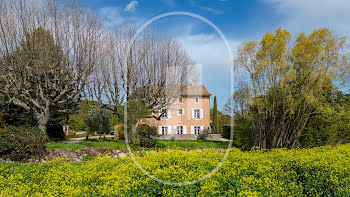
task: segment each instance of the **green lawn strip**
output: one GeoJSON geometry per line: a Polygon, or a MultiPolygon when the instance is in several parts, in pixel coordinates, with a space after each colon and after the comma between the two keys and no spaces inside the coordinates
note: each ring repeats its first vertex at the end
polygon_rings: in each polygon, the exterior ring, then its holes
{"type": "Polygon", "coordinates": [[[190,149],[209,148],[228,148],[228,142],[214,141],[180,141],[172,140],[170,141],[157,141],[157,145],[158,147],[174,149],[178,148],[186,149],[190,149]]]}
{"type": "MultiPolygon", "coordinates": [[[[90,140],[85,140],[78,142],[50,142],[47,146],[48,149],[69,149],[73,151],[79,149],[92,147],[97,148],[106,148],[115,149],[126,150],[125,140],[101,139],[88,139],[90,140]]],[[[170,141],[157,141],[156,149],[190,149],[211,148],[228,148],[228,142],[205,141],[178,141],[172,140],[170,141]]],[[[136,145],[130,145],[131,149],[136,150],[141,150],[145,148],[143,148],[136,145]]]]}

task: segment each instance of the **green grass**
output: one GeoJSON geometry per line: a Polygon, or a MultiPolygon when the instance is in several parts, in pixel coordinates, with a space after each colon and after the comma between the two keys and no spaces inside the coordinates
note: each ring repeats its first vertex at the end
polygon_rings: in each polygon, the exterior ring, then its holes
{"type": "Polygon", "coordinates": [[[160,147],[174,149],[178,148],[189,149],[211,148],[228,148],[228,146],[229,142],[213,141],[177,141],[173,140],[171,141],[157,141],[157,146],[160,147]]]}
{"type": "MultiPolygon", "coordinates": [[[[121,140],[105,139],[107,140],[99,139],[88,139],[90,140],[85,140],[76,143],[72,142],[52,142],[47,145],[47,149],[69,149],[73,151],[79,149],[91,147],[106,148],[115,149],[126,150],[125,140],[121,140]]],[[[156,148],[159,149],[190,149],[211,148],[228,148],[228,142],[203,141],[177,141],[171,140],[173,141],[157,141],[156,148]]],[[[131,149],[137,150],[144,149],[136,145],[131,145],[131,149]]]]}

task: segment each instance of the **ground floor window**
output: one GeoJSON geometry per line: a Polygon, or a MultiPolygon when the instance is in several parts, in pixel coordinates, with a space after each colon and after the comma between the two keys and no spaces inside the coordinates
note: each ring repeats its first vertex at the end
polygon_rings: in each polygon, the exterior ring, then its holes
{"type": "Polygon", "coordinates": [[[167,135],[168,133],[168,126],[162,126],[161,131],[162,135],[167,135]]]}
{"type": "Polygon", "coordinates": [[[200,126],[194,126],[194,134],[200,134],[200,126]]]}
{"type": "Polygon", "coordinates": [[[177,126],[176,129],[176,134],[183,134],[183,126],[177,126]]]}

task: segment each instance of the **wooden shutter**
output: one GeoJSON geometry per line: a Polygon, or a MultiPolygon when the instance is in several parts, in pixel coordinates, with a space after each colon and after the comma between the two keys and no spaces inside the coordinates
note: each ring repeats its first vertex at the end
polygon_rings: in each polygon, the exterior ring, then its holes
{"type": "Polygon", "coordinates": [[[204,126],[200,126],[200,133],[203,133],[204,129],[204,126]]]}
{"type": "Polygon", "coordinates": [[[162,126],[158,126],[158,134],[161,135],[162,135],[162,126]]]}
{"type": "Polygon", "coordinates": [[[194,126],[191,125],[191,134],[195,134],[194,131],[194,126]]]}
{"type": "Polygon", "coordinates": [[[169,109],[168,108],[167,113],[168,118],[171,118],[171,110],[169,109]]]}
{"type": "Polygon", "coordinates": [[[203,111],[204,110],[200,109],[200,119],[203,119],[203,111]]]}
{"type": "Polygon", "coordinates": [[[183,134],[187,134],[187,130],[186,126],[183,126],[183,134]]]}
{"type": "Polygon", "coordinates": [[[172,133],[171,126],[168,126],[168,134],[171,134],[172,133]]]}

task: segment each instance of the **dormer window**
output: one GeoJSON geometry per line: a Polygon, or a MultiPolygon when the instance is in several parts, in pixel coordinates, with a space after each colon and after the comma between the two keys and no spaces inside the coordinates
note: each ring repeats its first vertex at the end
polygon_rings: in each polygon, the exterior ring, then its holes
{"type": "Polygon", "coordinates": [[[181,105],[183,102],[183,98],[181,97],[179,97],[178,100],[181,105]]]}
{"type": "Polygon", "coordinates": [[[195,100],[196,103],[199,103],[199,97],[196,97],[195,100]]]}

